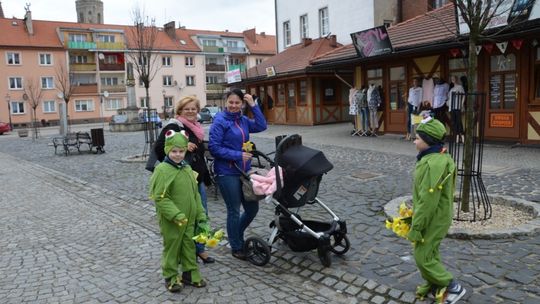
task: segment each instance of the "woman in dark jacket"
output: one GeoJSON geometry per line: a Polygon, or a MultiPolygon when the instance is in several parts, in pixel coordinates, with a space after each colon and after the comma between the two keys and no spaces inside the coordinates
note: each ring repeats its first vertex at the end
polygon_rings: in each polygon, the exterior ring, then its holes
{"type": "MultiPolygon", "coordinates": [[[[202,204],[208,216],[206,189],[205,184],[209,184],[210,178],[204,157],[205,150],[203,142],[204,138],[204,130],[201,125],[197,120],[197,115],[200,110],[200,102],[195,96],[188,96],[181,99],[176,106],[176,117],[169,122],[163,129],[159,135],[155,147],[155,151],[159,161],[162,162],[165,156],[163,146],[164,148],[165,133],[169,130],[173,130],[177,132],[184,129],[189,138],[188,149],[185,158],[192,168],[198,174],[197,178],[202,204]]],[[[196,250],[197,256],[205,263],[211,263],[215,262],[215,258],[209,257],[203,244],[196,243],[196,250]]]]}
{"type": "Polygon", "coordinates": [[[259,207],[257,201],[246,201],[243,196],[240,178],[241,173],[237,167],[246,172],[251,168],[251,162],[252,154],[243,150],[244,144],[249,141],[249,134],[263,131],[267,129],[266,121],[259,107],[250,94],[244,94],[238,89],[232,89],[226,96],[226,102],[225,111],[217,113],[210,130],[209,149],[214,159],[214,171],[216,175],[216,180],[227,207],[227,233],[233,256],[240,259],[246,259],[243,251],[244,239],[244,232],[256,215],[259,207]],[[250,119],[242,113],[241,109],[245,102],[249,106],[254,118],[250,119]],[[239,213],[241,204],[244,210],[243,214],[239,213]]]}

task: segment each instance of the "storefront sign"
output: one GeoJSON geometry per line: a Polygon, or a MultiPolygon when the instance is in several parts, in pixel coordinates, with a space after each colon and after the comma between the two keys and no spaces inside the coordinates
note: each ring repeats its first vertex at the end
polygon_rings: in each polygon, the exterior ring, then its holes
{"type": "Polygon", "coordinates": [[[354,33],[351,34],[352,41],[359,56],[362,58],[370,57],[385,54],[392,52],[392,46],[385,26],[380,26],[371,29],[354,33]]]}
{"type": "Polygon", "coordinates": [[[274,66],[271,66],[266,68],[266,73],[267,77],[272,77],[276,75],[276,74],[274,66]]]}
{"type": "Polygon", "coordinates": [[[499,113],[495,114],[491,113],[493,114],[490,114],[490,127],[495,128],[513,128],[514,126],[514,114],[510,113],[499,114],[499,113]]]}
{"type": "Polygon", "coordinates": [[[241,69],[236,69],[234,70],[229,71],[226,73],[227,77],[227,83],[234,83],[242,81],[240,70],[241,69]]]}

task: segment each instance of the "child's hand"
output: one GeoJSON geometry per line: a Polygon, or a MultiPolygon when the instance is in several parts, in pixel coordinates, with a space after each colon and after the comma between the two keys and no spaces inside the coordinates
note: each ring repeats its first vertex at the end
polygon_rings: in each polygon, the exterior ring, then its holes
{"type": "Polygon", "coordinates": [[[173,221],[176,224],[181,227],[182,226],[186,225],[188,223],[188,219],[186,218],[184,214],[178,214],[173,221]]]}

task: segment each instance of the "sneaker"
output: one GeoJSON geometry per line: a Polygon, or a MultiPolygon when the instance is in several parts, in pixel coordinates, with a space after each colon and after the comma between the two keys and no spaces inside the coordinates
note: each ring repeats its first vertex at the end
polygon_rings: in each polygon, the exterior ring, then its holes
{"type": "Polygon", "coordinates": [[[242,260],[246,260],[246,257],[244,252],[242,251],[233,251],[232,254],[232,256],[238,259],[242,260]]]}
{"type": "Polygon", "coordinates": [[[465,295],[466,291],[466,289],[464,288],[458,283],[452,280],[447,289],[447,295],[444,303],[447,304],[451,304],[455,303],[465,295]]]}

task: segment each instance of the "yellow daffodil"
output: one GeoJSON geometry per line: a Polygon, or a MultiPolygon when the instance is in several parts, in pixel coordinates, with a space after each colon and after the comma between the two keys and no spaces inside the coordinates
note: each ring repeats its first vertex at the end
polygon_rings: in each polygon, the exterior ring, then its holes
{"type": "Polygon", "coordinates": [[[220,240],[221,240],[224,235],[224,233],[223,229],[219,229],[219,230],[215,232],[213,237],[219,241],[220,240]]]}
{"type": "Polygon", "coordinates": [[[219,242],[219,240],[215,238],[211,238],[206,241],[206,246],[210,248],[213,248],[217,246],[219,242]]]}
{"type": "Polygon", "coordinates": [[[391,229],[392,227],[392,222],[387,219],[385,222],[385,225],[387,229],[391,229]]]}
{"type": "Polygon", "coordinates": [[[205,234],[200,234],[198,235],[193,237],[193,240],[197,242],[197,243],[204,244],[207,242],[208,238],[205,234]]]}
{"type": "Polygon", "coordinates": [[[248,142],[243,143],[242,148],[243,151],[247,152],[251,152],[253,149],[253,143],[250,142],[250,141],[246,141],[248,142]]]}

